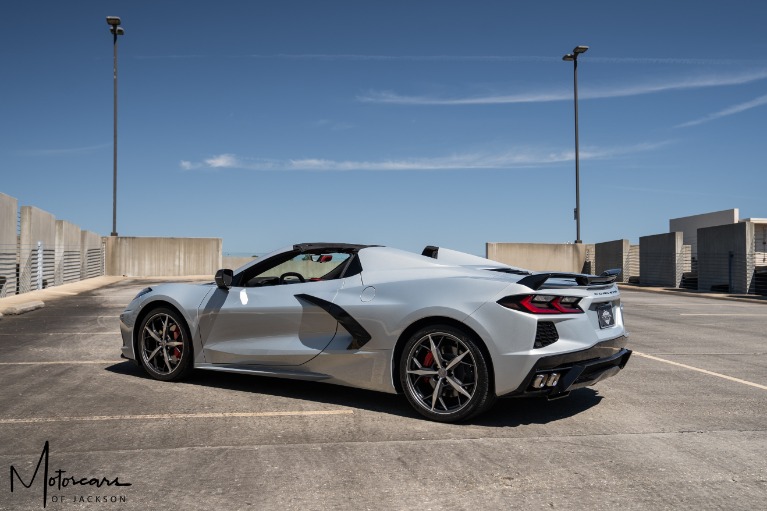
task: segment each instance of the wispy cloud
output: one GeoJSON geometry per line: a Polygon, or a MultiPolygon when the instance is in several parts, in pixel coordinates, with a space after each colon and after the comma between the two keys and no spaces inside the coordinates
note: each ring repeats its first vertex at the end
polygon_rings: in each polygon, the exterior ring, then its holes
{"type": "Polygon", "coordinates": [[[243,168],[243,163],[233,154],[224,153],[204,160],[201,162],[193,162],[186,160],[180,160],[180,167],[185,170],[191,170],[205,168],[219,169],[220,168],[243,168]]]}
{"type": "Polygon", "coordinates": [[[22,151],[23,154],[33,156],[46,156],[69,155],[88,154],[111,146],[112,144],[107,143],[105,144],[101,144],[89,146],[68,148],[44,149],[34,149],[22,151]]]}
{"type": "MultiPolygon", "coordinates": [[[[356,97],[359,102],[410,105],[478,105],[546,102],[572,100],[572,90],[562,90],[547,92],[526,92],[514,94],[501,94],[478,96],[448,98],[424,95],[420,96],[408,96],[389,91],[371,91],[356,97]]],[[[670,91],[745,84],[767,78],[767,68],[745,73],[736,74],[701,76],[658,82],[619,87],[585,90],[579,95],[579,99],[601,99],[634,96],[670,91]]]]}
{"type": "MultiPolygon", "coordinates": [[[[206,169],[239,169],[259,171],[422,171],[449,170],[526,168],[558,164],[573,161],[575,155],[570,151],[554,151],[542,149],[520,149],[497,152],[478,152],[456,153],[440,157],[373,160],[341,160],[309,158],[279,160],[258,158],[245,158],[230,154],[222,154],[197,162],[182,160],[179,165],[183,170],[206,169]]],[[[671,143],[669,142],[639,144],[631,146],[610,148],[584,148],[580,155],[581,160],[592,160],[617,158],[634,153],[654,150],[671,143]]]]}
{"type": "Polygon", "coordinates": [[[742,112],[767,104],[767,95],[764,95],[747,102],[732,106],[714,113],[709,114],[703,117],[677,125],[676,128],[688,127],[702,124],[713,120],[732,115],[742,112]]]}

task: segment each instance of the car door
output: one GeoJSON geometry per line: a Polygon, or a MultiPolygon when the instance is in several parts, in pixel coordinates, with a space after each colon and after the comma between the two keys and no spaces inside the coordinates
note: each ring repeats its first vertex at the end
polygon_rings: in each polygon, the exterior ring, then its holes
{"type": "Polygon", "coordinates": [[[205,362],[220,364],[287,366],[303,364],[321,352],[332,341],[337,329],[337,321],[320,307],[296,297],[301,294],[307,294],[332,302],[341,284],[340,279],[265,287],[233,287],[228,290],[216,289],[200,310],[200,329],[205,362]]]}
{"type": "Polygon", "coordinates": [[[349,254],[323,255],[289,254],[275,258],[275,264],[268,264],[247,275],[241,284],[227,289],[216,288],[200,307],[199,315],[201,340],[205,362],[216,364],[291,366],[303,364],[319,354],[330,342],[336,334],[338,323],[330,314],[315,304],[296,296],[307,295],[332,303],[343,283],[332,271],[348,258],[349,254]]]}

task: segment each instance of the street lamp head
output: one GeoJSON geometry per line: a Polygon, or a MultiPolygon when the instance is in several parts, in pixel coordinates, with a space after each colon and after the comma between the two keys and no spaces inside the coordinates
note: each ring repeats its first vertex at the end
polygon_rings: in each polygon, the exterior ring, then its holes
{"type": "Polygon", "coordinates": [[[572,54],[567,54],[562,57],[563,62],[564,61],[574,61],[576,58],[576,56],[572,54]]]}
{"type": "Polygon", "coordinates": [[[118,26],[122,23],[120,17],[114,16],[108,16],[107,15],[106,20],[108,24],[114,27],[118,26]]]}
{"type": "Polygon", "coordinates": [[[578,46],[574,48],[573,53],[575,54],[579,54],[584,53],[590,48],[587,46],[578,46]]]}
{"type": "Polygon", "coordinates": [[[112,26],[110,29],[110,31],[112,34],[116,34],[117,36],[124,35],[125,32],[123,28],[121,27],[112,26]]]}

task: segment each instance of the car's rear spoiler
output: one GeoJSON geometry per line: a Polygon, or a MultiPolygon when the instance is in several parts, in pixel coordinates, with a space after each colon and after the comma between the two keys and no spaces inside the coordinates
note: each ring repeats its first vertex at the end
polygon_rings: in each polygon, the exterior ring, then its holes
{"type": "Polygon", "coordinates": [[[550,279],[573,279],[578,286],[586,286],[605,285],[613,283],[621,272],[621,269],[611,269],[604,272],[599,276],[571,273],[546,272],[533,274],[522,278],[517,283],[528,287],[534,290],[538,290],[550,279]]]}

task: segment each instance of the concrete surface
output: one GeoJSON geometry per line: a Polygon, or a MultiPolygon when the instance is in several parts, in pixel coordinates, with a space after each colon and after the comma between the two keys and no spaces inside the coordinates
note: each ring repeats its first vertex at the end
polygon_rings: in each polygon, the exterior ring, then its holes
{"type": "Polygon", "coordinates": [[[20,289],[27,291],[54,285],[56,222],[55,215],[32,206],[22,206],[20,211],[19,282],[20,289]],[[42,255],[42,265],[40,268],[38,254],[38,243],[41,243],[42,255]],[[36,276],[42,274],[42,287],[36,276]]]}
{"type": "Polygon", "coordinates": [[[729,291],[733,293],[747,293],[750,289],[754,271],[754,223],[748,222],[703,228],[698,230],[698,289],[702,291],[710,291],[712,286],[719,285],[731,286],[729,291]]]}
{"type": "Polygon", "coordinates": [[[222,268],[236,269],[247,264],[256,259],[255,257],[249,257],[227,256],[222,256],[222,268]]]}
{"type": "Polygon", "coordinates": [[[82,251],[81,242],[81,229],[76,225],[64,220],[56,220],[55,224],[56,228],[55,245],[55,285],[59,285],[77,281],[81,279],[81,270],[82,266],[81,255],[82,251]]]}
{"type": "Polygon", "coordinates": [[[698,229],[708,227],[738,223],[739,219],[739,211],[736,207],[735,209],[726,210],[695,215],[671,219],[669,221],[669,232],[682,232],[683,236],[683,244],[691,246],[691,253],[693,257],[697,257],[698,249],[698,229]]]}
{"type": "Polygon", "coordinates": [[[521,243],[486,243],[486,258],[521,268],[538,271],[551,270],[567,272],[582,272],[587,259],[587,251],[594,254],[594,245],[580,244],[521,243]]]}
{"type": "Polygon", "coordinates": [[[140,276],[161,275],[175,276],[198,275],[214,275],[216,271],[222,267],[222,238],[115,237],[103,237],[106,244],[106,275],[140,276]]]}
{"type": "MultiPolygon", "coordinates": [[[[31,302],[44,302],[77,295],[97,290],[130,279],[120,276],[101,276],[72,283],[27,293],[0,298],[0,311],[13,307],[18,307],[31,302]]],[[[159,276],[147,277],[146,281],[158,283],[173,281],[178,282],[212,281],[212,277],[205,275],[179,276],[159,276]]]]}
{"type": "Polygon", "coordinates": [[[7,294],[14,294],[16,287],[17,232],[17,221],[18,203],[16,199],[10,196],[0,193],[0,299],[7,294]]]}
{"type": "Polygon", "coordinates": [[[599,275],[603,272],[609,269],[621,269],[622,271],[616,280],[619,282],[627,282],[629,278],[630,252],[630,241],[623,239],[599,243],[595,243],[595,269],[594,274],[599,275]]]}
{"type": "Polygon", "coordinates": [[[767,297],[766,295],[718,293],[697,291],[679,288],[643,287],[633,284],[620,284],[619,282],[618,287],[623,291],[635,291],[649,293],[665,294],[694,297],[699,297],[717,300],[732,301],[750,303],[758,303],[767,304],[767,297]]]}
{"type": "Polygon", "coordinates": [[[18,315],[30,312],[44,307],[45,306],[44,302],[40,301],[29,301],[13,306],[8,306],[2,309],[2,314],[9,315],[18,315]]]}
{"type": "MultiPolygon", "coordinates": [[[[562,400],[502,400],[487,414],[465,425],[444,425],[423,420],[412,411],[403,397],[314,383],[197,371],[186,383],[155,382],[129,362],[119,360],[118,314],[139,289],[151,284],[152,280],[122,279],[101,288],[51,299],[44,309],[0,321],[0,467],[5,475],[12,464],[28,481],[46,441],[50,442],[50,470],[80,477],[116,477],[132,486],[117,488],[66,487],[48,494],[66,499],[64,504],[48,502],[48,509],[95,509],[98,504],[71,503],[72,497],[102,495],[125,498],[109,509],[301,509],[424,509],[761,509],[767,492],[767,353],[764,346],[764,305],[627,290],[622,291],[634,355],[622,374],[562,400]]],[[[12,495],[6,480],[0,483],[0,508],[21,510],[42,508],[42,488],[37,480],[29,491],[18,486],[12,495]]]]}
{"type": "Polygon", "coordinates": [[[679,287],[681,282],[684,271],[682,233],[678,232],[660,234],[640,237],[640,285],[645,286],[679,287]]]}

